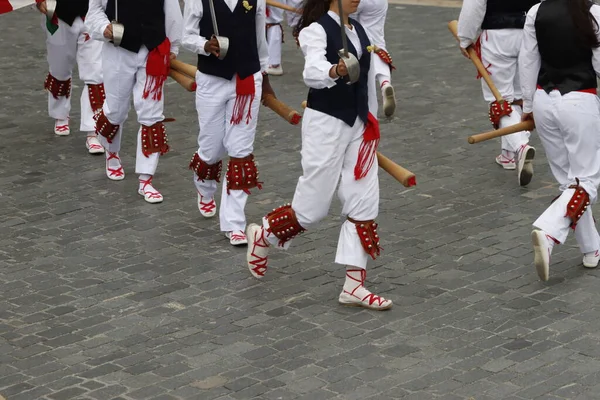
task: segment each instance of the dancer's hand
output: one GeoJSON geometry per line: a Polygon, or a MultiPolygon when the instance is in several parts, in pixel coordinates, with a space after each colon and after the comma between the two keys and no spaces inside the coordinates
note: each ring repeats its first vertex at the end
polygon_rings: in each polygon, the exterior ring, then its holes
{"type": "Polygon", "coordinates": [[[335,79],[335,78],[347,76],[348,74],[347,68],[345,62],[341,59],[340,59],[337,65],[333,66],[330,70],[330,74],[329,72],[330,77],[335,79]]]}
{"type": "Polygon", "coordinates": [[[43,14],[46,14],[47,12],[47,8],[46,1],[43,1],[36,4],[37,9],[43,14]]]}
{"type": "Polygon", "coordinates": [[[212,38],[205,43],[204,48],[205,52],[211,54],[212,54],[217,57],[219,56],[220,49],[218,40],[217,40],[215,36],[212,37],[212,38]]]}
{"type": "Polygon", "coordinates": [[[170,60],[173,60],[177,58],[177,55],[176,54],[171,52],[170,55],[170,60]]]}
{"type": "Polygon", "coordinates": [[[460,47],[460,50],[464,57],[468,58],[469,59],[471,58],[468,52],[465,48],[460,47]]]}
{"type": "Polygon", "coordinates": [[[112,24],[108,24],[106,28],[105,29],[103,34],[106,39],[112,40],[113,38],[113,31],[112,24]]]}
{"type": "Polygon", "coordinates": [[[534,121],[533,114],[532,112],[528,113],[523,113],[521,117],[521,122],[532,121],[534,121]]]}

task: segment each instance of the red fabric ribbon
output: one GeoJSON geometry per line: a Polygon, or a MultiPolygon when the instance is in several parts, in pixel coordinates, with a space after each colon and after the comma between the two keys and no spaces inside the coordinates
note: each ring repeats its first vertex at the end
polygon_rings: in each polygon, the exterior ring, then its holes
{"type": "Polygon", "coordinates": [[[243,120],[246,107],[249,109],[246,115],[246,124],[248,124],[252,117],[251,112],[253,103],[255,96],[255,85],[254,74],[242,79],[236,74],[236,98],[231,119],[230,122],[237,125],[243,120]]]}
{"type": "Polygon", "coordinates": [[[143,96],[145,100],[151,93],[153,100],[161,100],[163,90],[163,86],[168,77],[170,70],[170,56],[171,44],[169,39],[165,38],[163,42],[149,53],[146,66],[146,72],[147,76],[144,89],[143,96]]]}
{"type": "Polygon", "coordinates": [[[375,160],[377,150],[380,140],[380,130],[378,121],[370,112],[368,115],[367,121],[363,135],[363,140],[360,147],[357,162],[354,169],[355,180],[359,180],[367,175],[375,160]]]}

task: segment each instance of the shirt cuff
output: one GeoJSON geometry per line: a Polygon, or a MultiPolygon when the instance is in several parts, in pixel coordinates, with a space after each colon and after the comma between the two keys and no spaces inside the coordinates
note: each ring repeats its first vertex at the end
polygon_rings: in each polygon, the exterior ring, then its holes
{"type": "Polygon", "coordinates": [[[465,49],[467,48],[474,43],[471,39],[467,39],[461,38],[460,41],[460,47],[465,49]]]}
{"type": "Polygon", "coordinates": [[[523,113],[529,113],[533,112],[533,104],[532,100],[528,100],[524,99],[523,104],[523,113]]]}

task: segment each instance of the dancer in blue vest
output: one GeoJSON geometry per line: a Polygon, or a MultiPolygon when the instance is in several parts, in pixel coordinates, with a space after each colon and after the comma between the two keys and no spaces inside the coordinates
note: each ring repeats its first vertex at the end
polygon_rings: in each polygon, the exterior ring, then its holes
{"type": "Polygon", "coordinates": [[[46,33],[47,56],[49,71],[45,83],[45,87],[48,91],[48,114],[55,120],[54,131],[56,135],[65,136],[70,134],[70,122],[72,75],[75,64],[78,64],[79,77],[84,82],[84,86],[81,97],[81,113],[80,130],[86,133],[86,147],[90,154],[103,154],[104,150],[97,137],[94,117],[102,108],[105,96],[103,82],[101,57],[102,43],[91,39],[84,23],[84,18],[88,10],[88,2],[77,0],[57,0],[55,11],[52,17],[47,16],[47,4],[45,0],[36,0],[37,7],[44,15],[42,24],[46,33]]]}
{"type": "Polygon", "coordinates": [[[266,72],[269,58],[265,32],[266,0],[186,0],[184,12],[183,46],[198,55],[198,63],[196,101],[200,130],[198,137],[198,149],[193,155],[189,166],[193,173],[193,179],[197,193],[197,205],[202,216],[209,218],[215,215],[217,206],[214,197],[221,176],[222,158],[229,154],[229,160],[222,192],[219,217],[221,230],[234,246],[247,244],[245,206],[251,189],[262,188],[253,154],[253,147],[262,93],[272,92],[266,72]],[[213,1],[219,35],[229,38],[229,48],[223,60],[219,59],[220,50],[212,21],[209,1],[213,1]]]}
{"type": "Polygon", "coordinates": [[[131,0],[127,1],[105,0],[90,0],[86,22],[94,39],[104,41],[102,56],[103,73],[105,81],[106,100],[97,120],[96,129],[106,150],[106,159],[105,170],[107,177],[112,180],[123,180],[125,175],[119,155],[123,126],[128,114],[132,95],[138,121],[141,126],[138,131],[136,159],[136,172],[139,176],[138,194],[148,203],[159,203],[163,201],[163,196],[151,183],[158,165],[159,157],[169,151],[164,123],[164,84],[168,76],[170,60],[176,57],[181,39],[182,21],[181,9],[178,0],[131,0]],[[118,46],[114,44],[113,27],[111,23],[116,17],[124,27],[124,34],[121,42],[118,46]]]}
{"type": "Polygon", "coordinates": [[[544,147],[551,170],[559,185],[561,193],[533,224],[532,239],[535,257],[534,262],[539,277],[545,281],[549,279],[550,258],[554,245],[564,243],[572,227],[583,256],[583,267],[596,268],[600,259],[600,236],[595,226],[591,205],[597,202],[600,179],[600,103],[598,99],[596,77],[600,75],[600,7],[587,0],[543,0],[528,12],[519,60],[520,77],[524,95],[523,120],[535,119],[536,128],[544,147]]]}
{"type": "Polygon", "coordinates": [[[261,225],[250,224],[247,231],[248,242],[247,265],[251,274],[261,279],[267,271],[269,248],[276,247],[287,249],[292,238],[308,229],[314,228],[328,213],[333,196],[339,183],[338,195],[342,203],[342,213],[347,220],[342,224],[335,262],[346,266],[346,278],[339,299],[340,304],[379,310],[390,309],[392,301],[374,294],[364,287],[368,257],[376,258],[380,253],[377,225],[374,221],[378,214],[379,196],[378,167],[376,152],[379,141],[379,125],[377,119],[377,102],[371,42],[362,26],[346,16],[356,11],[359,0],[342,0],[344,20],[340,22],[338,2],[334,0],[330,3],[319,0],[307,0],[300,23],[299,44],[306,58],[303,75],[306,85],[310,88],[302,124],[302,160],[303,174],[299,179],[292,203],[275,209],[264,217],[261,225]],[[340,23],[344,24],[350,52],[360,61],[360,76],[358,81],[349,85],[347,67],[337,53],[342,47],[340,23]]]}
{"type": "MultiPolygon", "coordinates": [[[[517,66],[518,56],[522,38],[526,12],[540,0],[464,0],[458,22],[458,34],[462,54],[469,58],[466,48],[474,45],[495,86],[506,101],[499,104],[490,89],[483,79],[481,81],[484,99],[489,103],[489,117],[495,129],[506,127],[519,123],[522,112],[522,97],[517,66]]],[[[529,145],[530,132],[522,131],[501,137],[501,154],[495,158],[496,163],[506,170],[516,170],[519,186],[526,186],[531,182],[533,175],[533,161],[536,149],[529,145]]]]}

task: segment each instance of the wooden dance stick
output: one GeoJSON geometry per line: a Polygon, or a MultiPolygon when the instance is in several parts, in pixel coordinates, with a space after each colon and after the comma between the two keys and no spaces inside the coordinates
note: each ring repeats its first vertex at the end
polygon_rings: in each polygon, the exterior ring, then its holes
{"type": "Polygon", "coordinates": [[[172,78],[189,92],[195,92],[196,88],[196,83],[194,79],[182,73],[181,73],[174,69],[171,69],[169,75],[172,78]]]}
{"type": "Polygon", "coordinates": [[[187,75],[192,78],[195,79],[196,73],[198,68],[194,66],[183,62],[176,59],[172,59],[174,60],[171,60],[171,69],[175,70],[180,73],[187,75]]]}
{"type": "Polygon", "coordinates": [[[471,144],[477,143],[491,139],[507,135],[522,131],[532,131],[535,127],[534,121],[524,121],[526,122],[521,122],[514,125],[499,129],[475,135],[469,136],[467,141],[471,144]]]}
{"type": "MultiPolygon", "coordinates": [[[[379,152],[377,152],[377,158],[379,166],[404,186],[409,187],[416,186],[416,178],[415,174],[397,164],[379,152]]],[[[302,107],[306,109],[307,101],[302,101],[302,107]]]]}
{"type": "MultiPolygon", "coordinates": [[[[479,73],[485,81],[489,87],[497,101],[501,103],[505,101],[491,79],[486,69],[479,58],[472,44],[470,46],[466,49],[469,55],[471,60],[479,73]]],[[[456,40],[460,42],[460,40],[458,37],[458,20],[453,20],[448,23],[448,28],[455,38],[456,40]]]]}
{"type": "Polygon", "coordinates": [[[267,94],[262,97],[261,101],[263,105],[269,108],[283,118],[293,125],[297,125],[300,121],[302,116],[298,112],[279,100],[271,94],[267,94]]]}
{"type": "Polygon", "coordinates": [[[298,14],[302,14],[302,10],[301,9],[297,9],[291,6],[283,4],[274,0],[266,0],[267,5],[273,7],[282,9],[288,11],[298,13],[298,14]]]}

